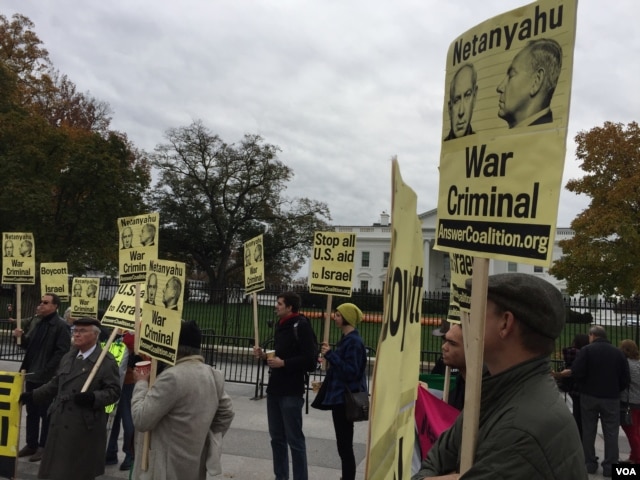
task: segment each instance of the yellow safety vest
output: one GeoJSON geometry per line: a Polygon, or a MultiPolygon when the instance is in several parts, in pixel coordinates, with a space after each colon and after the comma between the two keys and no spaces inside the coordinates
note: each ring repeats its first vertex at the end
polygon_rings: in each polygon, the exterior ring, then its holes
{"type": "MultiPolygon", "coordinates": [[[[111,343],[109,348],[109,352],[113,355],[116,361],[118,366],[120,367],[123,360],[127,346],[122,342],[121,338],[111,343]]],[[[105,413],[110,414],[115,408],[118,402],[105,406],[105,413]]],[[[105,346],[107,342],[101,342],[101,348],[105,346]]]]}

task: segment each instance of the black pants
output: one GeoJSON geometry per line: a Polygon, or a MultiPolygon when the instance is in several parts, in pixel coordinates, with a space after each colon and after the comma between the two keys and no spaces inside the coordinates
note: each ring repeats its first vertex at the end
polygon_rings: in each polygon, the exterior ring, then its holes
{"type": "Polygon", "coordinates": [[[353,447],[354,424],[346,419],[344,404],[340,404],[332,406],[332,416],[336,437],[338,453],[340,457],[342,466],[342,480],[354,480],[356,473],[356,465],[353,447]]]}
{"type": "MultiPolygon", "coordinates": [[[[47,414],[49,403],[42,405],[36,405],[31,402],[26,405],[26,442],[29,447],[35,449],[39,447],[44,447],[47,439],[49,424],[49,418],[47,414]]],[[[43,384],[26,381],[25,390],[29,393],[43,384]]]]}

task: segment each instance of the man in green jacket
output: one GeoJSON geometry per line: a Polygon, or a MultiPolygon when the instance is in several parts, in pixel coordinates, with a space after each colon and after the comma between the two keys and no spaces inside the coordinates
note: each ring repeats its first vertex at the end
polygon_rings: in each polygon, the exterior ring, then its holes
{"type": "MultiPolygon", "coordinates": [[[[459,474],[464,411],[449,430],[444,432],[433,446],[413,480],[427,478],[492,480],[498,478],[585,480],[587,476],[579,434],[571,413],[563,402],[550,375],[549,355],[555,350],[555,340],[560,334],[565,324],[565,309],[561,294],[553,285],[535,276],[517,273],[490,275],[488,282],[484,351],[484,362],[490,374],[483,380],[477,445],[472,466],[463,476],[459,474]]],[[[472,288],[469,280],[466,288],[472,288]]]]}

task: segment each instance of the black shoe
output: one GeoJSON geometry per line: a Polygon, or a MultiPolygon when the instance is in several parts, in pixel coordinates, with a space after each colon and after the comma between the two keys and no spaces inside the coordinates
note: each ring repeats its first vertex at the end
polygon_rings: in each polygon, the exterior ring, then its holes
{"type": "Polygon", "coordinates": [[[40,447],[37,450],[29,459],[30,462],[37,462],[41,460],[43,455],[44,448],[40,447]]]}
{"type": "Polygon", "coordinates": [[[37,448],[33,448],[26,445],[18,452],[18,457],[32,456],[33,455],[37,452],[37,448]]]}
{"type": "Polygon", "coordinates": [[[119,470],[123,471],[127,471],[130,470],[133,464],[133,460],[131,458],[127,457],[126,456],[124,460],[122,463],[119,468],[119,470]]]}
{"type": "Polygon", "coordinates": [[[105,460],[105,465],[116,465],[118,464],[118,460],[117,456],[115,457],[106,457],[105,460]]]}

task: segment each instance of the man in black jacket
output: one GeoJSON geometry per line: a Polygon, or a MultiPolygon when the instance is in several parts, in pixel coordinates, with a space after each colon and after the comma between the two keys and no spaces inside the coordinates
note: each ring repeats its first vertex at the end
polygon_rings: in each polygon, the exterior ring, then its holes
{"type": "MultiPolygon", "coordinates": [[[[57,313],[60,301],[59,297],[55,294],[45,294],[36,308],[36,315],[29,325],[27,332],[20,328],[16,328],[12,334],[17,338],[21,338],[21,346],[26,352],[20,369],[27,372],[25,387],[26,391],[30,392],[51,380],[55,374],[61,359],[70,350],[70,336],[67,324],[57,313]]],[[[47,437],[49,424],[47,413],[49,403],[42,405],[27,404],[26,431],[26,438],[27,444],[18,453],[19,457],[30,456],[30,461],[37,462],[41,459],[47,437]]]]}
{"type": "Polygon", "coordinates": [[[304,403],[305,375],[308,368],[316,359],[315,343],[312,328],[308,321],[298,313],[301,302],[300,296],[292,292],[284,292],[278,296],[275,310],[279,320],[275,330],[274,339],[275,355],[269,358],[260,347],[254,345],[254,356],[266,360],[271,370],[267,390],[267,405],[268,425],[271,441],[275,480],[289,480],[288,447],[291,451],[293,480],[308,480],[308,474],[305,438],[302,429],[302,408],[304,403]]]}
{"type": "Polygon", "coordinates": [[[605,447],[604,458],[602,465],[604,477],[612,476],[612,463],[618,463],[618,439],[620,416],[620,393],[630,385],[630,373],[627,360],[623,353],[608,341],[605,329],[600,326],[592,326],[589,332],[590,344],[580,349],[571,367],[571,375],[579,385],[582,426],[582,441],[586,465],[588,473],[596,473],[598,466],[595,451],[595,443],[598,417],[601,422],[605,447]]]}

